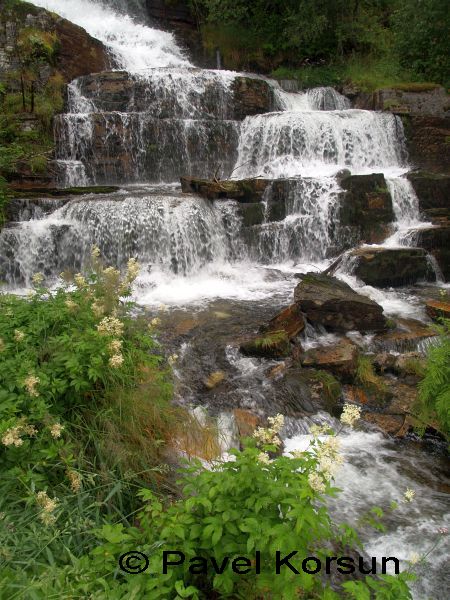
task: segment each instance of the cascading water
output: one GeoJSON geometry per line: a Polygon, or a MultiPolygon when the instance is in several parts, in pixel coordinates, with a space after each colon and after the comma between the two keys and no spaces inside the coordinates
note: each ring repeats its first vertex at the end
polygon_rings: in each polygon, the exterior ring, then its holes
{"type": "MultiPolygon", "coordinates": [[[[352,110],[347,99],[328,87],[295,94],[285,92],[274,82],[251,76],[269,83],[273,97],[272,113],[236,116],[234,89],[239,73],[194,69],[170,34],[156,30],[139,21],[141,0],[133,1],[133,18],[126,14],[124,1],[96,2],[92,0],[35,0],[35,4],[54,11],[80,25],[108,46],[116,71],[101,76],[120,84],[121,94],[104,92],[116,85],[100,87],[101,77],[81,77],[69,85],[67,113],[56,118],[57,157],[62,186],[102,183],[140,183],[113,194],[73,198],[51,212],[52,199],[42,203],[43,210],[24,211],[0,233],[0,277],[12,288],[29,285],[34,272],[42,271],[50,284],[63,269],[81,270],[89,258],[92,244],[98,245],[107,263],[123,268],[129,256],[136,256],[143,267],[134,292],[141,304],[182,306],[227,299],[239,314],[249,315],[264,309],[269,313],[290,301],[295,273],[307,271],[334,253],[338,234],[337,210],[341,190],[335,174],[345,168],[355,174],[384,173],[392,196],[396,222],[396,245],[420,220],[417,201],[408,180],[399,176],[407,169],[402,122],[391,114],[352,110]],[[237,201],[210,202],[193,195],[182,195],[174,185],[145,185],[141,182],[173,182],[187,174],[203,176],[263,177],[272,180],[264,195],[265,211],[261,223],[245,227],[237,201]],[[281,214],[274,218],[269,214],[278,198],[283,197],[281,214]]],[[[378,460],[372,479],[383,476],[392,489],[403,467],[392,469],[392,453],[378,434],[361,433],[348,435],[344,442],[351,461],[341,480],[353,491],[340,506],[357,513],[361,507],[355,490],[372,467],[369,458],[361,462],[362,450],[378,460]]],[[[228,345],[222,360],[234,370],[229,393],[236,406],[253,409],[260,403],[272,403],[272,382],[266,377],[267,364],[257,359],[244,358],[228,345]]],[[[379,536],[368,539],[367,552],[385,542],[389,553],[401,552],[398,541],[415,542],[411,529],[424,531],[438,525],[437,515],[445,515],[439,499],[416,524],[402,514],[402,524],[389,539],[379,536]]],[[[214,328],[201,337],[223,335],[218,319],[229,319],[227,304],[215,313],[214,328]]],[[[433,588],[435,574],[426,580],[426,594],[442,594],[441,583],[433,588]]],[[[390,299],[395,314],[411,305],[390,299]]],[[[185,385],[184,399],[197,400],[185,385]]],[[[210,373],[217,369],[204,351],[210,373]]],[[[383,291],[371,289],[379,302],[383,291]]],[[[191,363],[196,357],[187,351],[191,363]]],[[[313,346],[317,338],[306,341],[313,346]]]]}

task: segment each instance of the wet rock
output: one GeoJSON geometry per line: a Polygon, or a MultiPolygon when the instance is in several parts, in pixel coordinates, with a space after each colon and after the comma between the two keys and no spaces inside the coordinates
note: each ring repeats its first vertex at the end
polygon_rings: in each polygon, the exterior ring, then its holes
{"type": "Polygon", "coordinates": [[[261,426],[261,420],[259,416],[249,411],[241,409],[234,409],[233,412],[239,435],[240,438],[251,437],[257,427],[261,426]]]}
{"type": "Polygon", "coordinates": [[[269,321],[267,325],[261,327],[261,332],[264,333],[283,330],[290,341],[305,329],[305,323],[302,312],[297,304],[294,304],[284,309],[269,321]]]}
{"type": "Polygon", "coordinates": [[[300,357],[301,362],[304,367],[311,367],[328,371],[339,378],[345,381],[351,381],[354,377],[357,364],[358,354],[358,348],[349,339],[341,339],[338,343],[326,346],[322,346],[309,350],[300,357]]]}
{"type": "MultiPolygon", "coordinates": [[[[6,5],[3,1],[0,13],[0,81],[19,68],[19,58],[20,53],[17,46],[20,33],[26,28],[33,28],[49,33],[55,33],[58,41],[57,49],[54,64],[40,70],[39,77],[40,83],[46,83],[56,71],[61,74],[66,82],[70,82],[75,78],[96,71],[102,71],[110,66],[110,59],[105,46],[98,40],[93,38],[82,28],[54,13],[25,2],[10,3],[6,5]]],[[[8,85],[12,85],[10,77],[8,85]]],[[[16,76],[17,86],[20,85],[16,76]]]]}
{"type": "Polygon", "coordinates": [[[432,218],[438,214],[445,216],[450,217],[450,175],[431,173],[424,171],[410,172],[407,177],[411,183],[418,197],[420,211],[427,217],[432,218]]]}
{"type": "Polygon", "coordinates": [[[437,320],[443,318],[450,319],[450,303],[448,302],[433,300],[427,300],[425,309],[426,308],[427,315],[434,320],[437,320]]]}
{"type": "Polygon", "coordinates": [[[400,352],[415,351],[420,344],[427,343],[430,338],[436,336],[437,334],[434,328],[414,319],[406,319],[402,318],[396,320],[396,328],[385,333],[378,334],[373,338],[372,342],[375,348],[381,351],[393,352],[391,351],[400,352]]]}
{"type": "Polygon", "coordinates": [[[259,79],[241,76],[236,77],[232,85],[233,93],[233,115],[231,118],[242,120],[248,116],[274,111],[277,108],[273,88],[263,79],[259,79]]]}
{"type": "Polygon", "coordinates": [[[265,219],[265,208],[263,202],[252,202],[248,203],[240,203],[239,205],[238,212],[242,220],[243,227],[252,227],[255,225],[259,225],[263,223],[265,219]]]}
{"type": "Polygon", "coordinates": [[[435,281],[435,274],[427,257],[427,252],[420,248],[386,248],[363,248],[352,251],[349,256],[355,259],[354,274],[366,284],[376,287],[398,287],[413,284],[419,281],[435,281]]]}
{"type": "Polygon", "coordinates": [[[252,204],[261,200],[266,189],[270,182],[269,180],[261,179],[233,180],[225,180],[219,181],[200,179],[192,177],[180,177],[182,191],[186,193],[196,193],[210,200],[225,199],[233,199],[244,203],[248,202],[252,204]]]}
{"type": "Polygon", "coordinates": [[[450,154],[449,150],[450,122],[450,118],[443,118],[432,116],[422,116],[408,115],[402,117],[410,163],[417,168],[427,170],[432,172],[448,174],[450,171],[450,154]]]}
{"type": "Polygon", "coordinates": [[[277,331],[272,331],[263,335],[257,336],[249,340],[242,343],[240,347],[241,352],[245,355],[250,356],[278,359],[288,357],[291,352],[291,345],[288,336],[284,330],[277,331]]]}
{"type": "Polygon", "coordinates": [[[406,377],[410,377],[413,376],[419,379],[423,373],[425,362],[424,356],[420,353],[416,352],[407,352],[402,354],[383,352],[374,356],[373,363],[377,371],[384,373],[385,372],[389,372],[406,377]]]}
{"type": "Polygon", "coordinates": [[[383,314],[382,307],[372,300],[356,292],[347,284],[333,277],[310,272],[304,275],[301,282],[296,286],[294,293],[294,300],[310,322],[321,324],[330,330],[343,332],[355,330],[362,331],[384,331],[387,327],[387,322],[383,314]]]}
{"type": "Polygon", "coordinates": [[[397,437],[404,437],[408,432],[412,430],[417,423],[413,416],[414,410],[414,406],[417,400],[417,387],[396,382],[393,379],[390,383],[392,395],[392,401],[380,412],[364,412],[364,420],[377,426],[389,435],[397,437]]]}
{"type": "Polygon", "coordinates": [[[414,238],[416,245],[425,249],[434,256],[441,270],[445,280],[450,280],[450,225],[444,225],[431,228],[418,229],[414,238]]]}
{"type": "Polygon", "coordinates": [[[389,111],[398,114],[433,115],[440,117],[450,116],[448,96],[445,89],[441,86],[430,84],[401,84],[393,88],[381,88],[372,93],[358,93],[354,99],[354,108],[359,108],[369,110],[378,110],[389,111]]]}
{"type": "Polygon", "coordinates": [[[370,243],[377,243],[386,238],[391,229],[391,225],[395,219],[392,204],[392,200],[383,174],[372,174],[370,175],[354,175],[341,177],[340,184],[345,192],[341,195],[338,218],[341,228],[349,228],[352,244],[363,242],[370,243]]]}

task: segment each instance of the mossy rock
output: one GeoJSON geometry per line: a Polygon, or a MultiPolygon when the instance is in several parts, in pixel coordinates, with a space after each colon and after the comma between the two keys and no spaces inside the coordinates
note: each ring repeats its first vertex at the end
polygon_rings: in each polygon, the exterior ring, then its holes
{"type": "Polygon", "coordinates": [[[283,330],[273,331],[266,334],[257,336],[248,341],[241,343],[240,350],[244,355],[268,358],[287,358],[291,353],[291,345],[287,333],[283,330]]]}

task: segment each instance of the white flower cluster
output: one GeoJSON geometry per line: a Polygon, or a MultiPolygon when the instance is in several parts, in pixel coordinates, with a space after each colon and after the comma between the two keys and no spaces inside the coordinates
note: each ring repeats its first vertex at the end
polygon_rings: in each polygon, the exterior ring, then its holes
{"type": "Polygon", "coordinates": [[[57,422],[53,424],[50,428],[50,432],[51,436],[55,439],[59,439],[61,436],[63,429],[64,431],[64,426],[57,422]]]}
{"type": "Polygon", "coordinates": [[[284,424],[284,415],[278,414],[274,417],[268,417],[269,427],[267,428],[259,427],[254,431],[253,436],[257,442],[258,445],[272,445],[279,446],[281,445],[281,441],[278,435],[282,428],[284,424]]]}
{"type": "Polygon", "coordinates": [[[74,311],[79,308],[78,304],[71,299],[69,297],[65,302],[66,307],[71,311],[74,311]]]}
{"type": "Polygon", "coordinates": [[[404,494],[404,501],[407,502],[412,502],[414,498],[416,493],[415,492],[413,489],[407,488],[404,494]]]}
{"type": "Polygon", "coordinates": [[[111,335],[119,337],[123,334],[124,324],[120,320],[115,317],[104,317],[101,322],[97,326],[97,331],[102,335],[111,335]]]}
{"type": "Polygon", "coordinates": [[[130,258],[128,261],[127,266],[127,270],[126,279],[128,283],[132,283],[137,277],[139,274],[140,270],[140,266],[138,262],[135,258],[130,258]]]}
{"type": "Polygon", "coordinates": [[[45,491],[41,491],[37,493],[37,497],[36,499],[37,503],[41,508],[40,518],[45,525],[50,525],[54,523],[56,519],[54,512],[57,507],[57,500],[49,497],[45,491]]]}
{"type": "Polygon", "coordinates": [[[344,406],[340,419],[343,424],[348,426],[353,427],[356,422],[360,419],[361,415],[361,408],[357,406],[346,403],[344,406]]]}
{"type": "Polygon", "coordinates": [[[309,433],[315,438],[319,437],[319,436],[327,434],[330,430],[330,427],[327,425],[320,426],[315,424],[310,427],[309,433]]]}
{"type": "Polygon", "coordinates": [[[172,366],[177,362],[178,358],[179,358],[177,354],[173,354],[168,357],[168,362],[170,366],[172,366]]]}
{"type": "Polygon", "coordinates": [[[23,441],[21,436],[26,435],[32,436],[36,435],[37,431],[35,427],[31,425],[20,424],[16,426],[11,428],[10,428],[3,434],[2,439],[2,444],[6,446],[12,446],[19,447],[23,445],[23,441]]]}
{"type": "Polygon", "coordinates": [[[24,381],[23,384],[27,391],[29,395],[33,397],[38,397],[40,393],[36,390],[36,386],[40,383],[40,379],[34,375],[30,373],[24,381]]]}
{"type": "Polygon", "coordinates": [[[91,257],[94,259],[99,258],[101,253],[99,246],[93,245],[91,251],[91,257]]]}
{"type": "Polygon", "coordinates": [[[35,273],[32,278],[32,283],[37,286],[40,286],[44,280],[44,276],[42,273],[38,272],[39,273],[35,273]]]}
{"type": "Polygon", "coordinates": [[[109,362],[110,367],[115,368],[120,368],[122,365],[124,361],[123,355],[121,354],[114,354],[114,355],[110,357],[109,362]]]}
{"type": "Polygon", "coordinates": [[[14,333],[14,338],[16,342],[20,342],[24,340],[25,336],[25,333],[20,330],[18,330],[16,329],[14,333]]]}
{"type": "Polygon", "coordinates": [[[271,461],[269,455],[265,452],[261,452],[258,456],[259,463],[260,462],[264,464],[270,464],[271,461]]]}
{"type": "Polygon", "coordinates": [[[87,285],[86,279],[85,278],[81,273],[77,273],[74,277],[74,281],[77,288],[80,289],[84,289],[87,285]]]}

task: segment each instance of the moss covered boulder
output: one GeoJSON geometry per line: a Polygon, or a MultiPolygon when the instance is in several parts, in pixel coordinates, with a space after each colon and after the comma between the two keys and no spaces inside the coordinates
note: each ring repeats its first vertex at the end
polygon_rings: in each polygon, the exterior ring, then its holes
{"type": "Polygon", "coordinates": [[[273,331],[260,335],[254,337],[244,342],[240,346],[240,350],[244,355],[257,357],[278,359],[288,357],[291,353],[291,345],[287,333],[283,330],[273,331]]]}
{"type": "Polygon", "coordinates": [[[373,174],[369,175],[353,175],[341,177],[340,184],[344,192],[341,196],[337,219],[341,227],[348,228],[352,242],[356,243],[360,242],[373,243],[380,242],[388,236],[391,226],[395,219],[391,197],[383,174],[373,174]]]}
{"type": "Polygon", "coordinates": [[[420,248],[408,248],[363,248],[352,251],[349,256],[355,259],[354,274],[366,284],[377,287],[398,287],[413,284],[420,281],[435,281],[436,277],[425,250],[420,248]]]}
{"type": "Polygon", "coordinates": [[[322,325],[329,330],[345,332],[353,330],[364,331],[384,331],[387,327],[387,322],[384,316],[382,307],[372,300],[356,292],[346,283],[327,275],[311,272],[302,276],[301,282],[296,286],[294,293],[294,300],[310,322],[322,325]]]}

